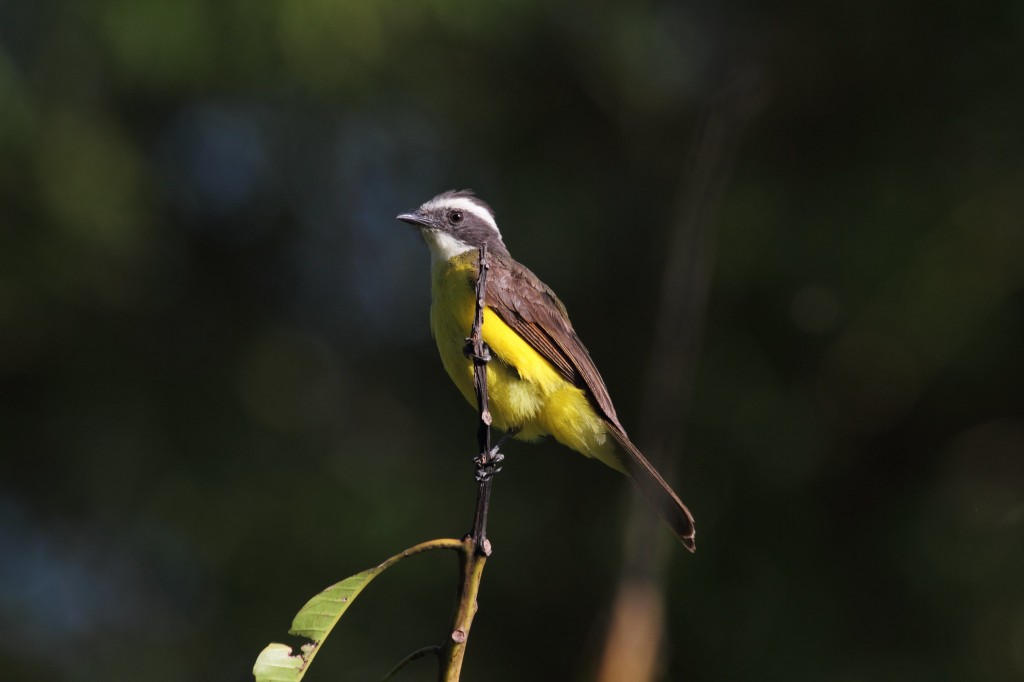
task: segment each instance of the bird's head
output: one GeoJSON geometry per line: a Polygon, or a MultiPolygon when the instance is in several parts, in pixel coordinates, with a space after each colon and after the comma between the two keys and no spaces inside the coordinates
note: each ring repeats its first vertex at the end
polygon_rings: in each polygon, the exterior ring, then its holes
{"type": "Polygon", "coordinates": [[[445,261],[464,252],[477,249],[486,242],[489,251],[508,254],[490,206],[475,196],[471,190],[446,191],[428,201],[412,212],[398,215],[397,219],[418,228],[427,244],[435,261],[445,261]]]}

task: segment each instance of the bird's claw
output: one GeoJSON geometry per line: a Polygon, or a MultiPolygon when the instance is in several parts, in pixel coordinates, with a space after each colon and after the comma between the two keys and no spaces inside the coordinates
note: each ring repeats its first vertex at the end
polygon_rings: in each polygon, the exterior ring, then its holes
{"type": "Polygon", "coordinates": [[[482,352],[478,355],[475,350],[475,343],[471,338],[467,338],[463,350],[464,356],[470,359],[486,363],[491,360],[490,350],[486,343],[481,343],[482,352]]]}
{"type": "Polygon", "coordinates": [[[498,451],[498,447],[494,447],[487,453],[474,457],[474,463],[476,467],[475,477],[477,482],[483,482],[489,479],[495,474],[501,471],[500,463],[504,460],[504,455],[498,451]]]}

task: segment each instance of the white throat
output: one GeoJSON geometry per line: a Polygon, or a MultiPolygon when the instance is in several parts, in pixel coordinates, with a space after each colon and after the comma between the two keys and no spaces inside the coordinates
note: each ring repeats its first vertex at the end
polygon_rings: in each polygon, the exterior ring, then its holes
{"type": "Polygon", "coordinates": [[[458,255],[474,249],[474,247],[461,240],[454,237],[448,233],[438,230],[429,230],[423,230],[422,233],[431,253],[433,264],[441,263],[445,262],[458,255]]]}

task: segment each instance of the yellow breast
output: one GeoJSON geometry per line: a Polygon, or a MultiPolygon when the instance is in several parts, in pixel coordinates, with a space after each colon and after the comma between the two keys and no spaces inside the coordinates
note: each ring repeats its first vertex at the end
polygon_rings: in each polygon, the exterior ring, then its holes
{"type": "MultiPolygon", "coordinates": [[[[482,331],[484,340],[491,350],[492,358],[487,367],[489,402],[494,426],[501,430],[519,428],[518,439],[531,440],[551,434],[561,443],[585,455],[596,457],[614,468],[620,468],[612,452],[612,441],[607,436],[606,425],[590,404],[584,392],[564,379],[545,358],[536,351],[492,310],[485,308],[482,331]]],[[[473,251],[442,262],[435,262],[432,277],[431,326],[445,369],[467,401],[475,407],[472,361],[465,357],[464,350],[475,312],[475,284],[477,273],[473,251]]]]}

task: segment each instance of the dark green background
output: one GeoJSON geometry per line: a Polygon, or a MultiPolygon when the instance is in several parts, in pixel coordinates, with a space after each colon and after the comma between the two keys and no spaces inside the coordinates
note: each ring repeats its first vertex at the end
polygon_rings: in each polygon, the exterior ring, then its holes
{"type": "MultiPolygon", "coordinates": [[[[557,290],[604,375],[627,428],[636,428],[669,228],[678,213],[680,181],[699,120],[728,82],[754,83],[757,104],[741,136],[720,211],[705,334],[675,478],[699,521],[699,553],[675,552],[671,566],[666,680],[1006,680],[1024,677],[1024,49],[1022,2],[512,2],[93,0],[0,1],[0,677],[10,680],[244,680],[263,645],[283,638],[293,613],[312,593],[419,540],[464,533],[471,517],[474,417],[444,375],[428,332],[428,255],[416,235],[392,217],[445,189],[471,187],[494,206],[511,252],[557,290]]],[[[626,481],[554,445],[513,445],[495,490],[491,532],[497,550],[486,574],[465,672],[468,680],[588,679],[618,572],[626,481]]],[[[453,558],[428,556],[400,565],[369,588],[326,645],[309,680],[374,680],[406,653],[444,636],[455,578],[453,558]]],[[[431,679],[432,665],[423,661],[403,679],[431,679]]]]}

